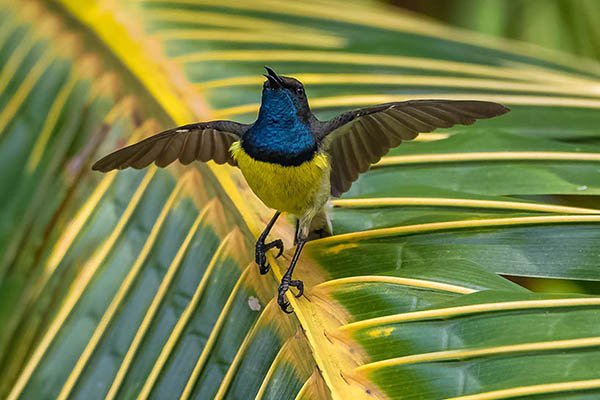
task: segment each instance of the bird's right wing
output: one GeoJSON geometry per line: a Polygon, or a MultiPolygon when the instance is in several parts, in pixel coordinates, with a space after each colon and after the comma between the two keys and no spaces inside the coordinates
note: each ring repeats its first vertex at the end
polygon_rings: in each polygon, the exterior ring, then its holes
{"type": "Polygon", "coordinates": [[[235,165],[229,150],[232,143],[239,140],[250,126],[231,121],[212,121],[207,122],[191,124],[164,131],[139,142],[114,152],[102,158],[93,165],[91,169],[106,172],[115,169],[123,169],[129,167],[140,169],[146,167],[154,161],[158,167],[165,167],[177,159],[185,166],[195,160],[204,161],[212,160],[219,164],[227,163],[235,165]]]}
{"type": "Polygon", "coordinates": [[[404,140],[413,140],[420,132],[430,132],[437,128],[448,128],[457,124],[470,125],[477,119],[491,118],[506,113],[509,109],[497,103],[481,101],[426,100],[414,100],[403,102],[387,103],[343,113],[332,119],[321,124],[318,137],[324,149],[330,156],[331,170],[331,194],[336,197],[347,191],[360,174],[366,171],[370,165],[376,162],[392,148],[397,146],[404,140]]]}

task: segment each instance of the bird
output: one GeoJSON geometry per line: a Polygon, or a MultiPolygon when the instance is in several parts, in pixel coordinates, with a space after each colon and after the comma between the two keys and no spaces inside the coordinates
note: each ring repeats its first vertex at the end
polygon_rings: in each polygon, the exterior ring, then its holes
{"type": "Polygon", "coordinates": [[[329,120],[321,121],[311,111],[304,85],[298,79],[277,74],[272,68],[265,66],[266,71],[259,111],[255,123],[245,124],[227,120],[219,120],[194,123],[167,130],[109,154],[95,163],[91,169],[103,172],[131,167],[138,169],[145,168],[153,162],[159,167],[165,167],[176,160],[185,165],[197,161],[227,164],[239,168],[251,189],[265,205],[276,211],[255,243],[255,260],[262,275],[271,269],[266,259],[267,250],[278,249],[277,258],[283,253],[284,247],[281,238],[266,243],[267,237],[281,213],[291,214],[296,217],[295,250],[288,268],[280,282],[277,301],[283,312],[292,313],[286,294],[290,287],[298,289],[297,298],[304,294],[304,283],[291,278],[305,243],[309,240],[331,235],[332,231],[325,207],[331,197],[337,197],[349,190],[352,183],[391,149],[423,132],[430,132],[437,128],[448,128],[458,124],[468,126],[477,120],[499,116],[509,111],[507,107],[494,102],[473,100],[447,100],[427,99],[385,103],[344,112],[329,120]]]}

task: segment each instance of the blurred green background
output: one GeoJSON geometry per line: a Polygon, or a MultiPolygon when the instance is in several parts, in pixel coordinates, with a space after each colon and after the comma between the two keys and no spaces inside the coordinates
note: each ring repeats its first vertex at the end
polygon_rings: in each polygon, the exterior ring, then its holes
{"type": "Polygon", "coordinates": [[[600,25],[597,20],[600,15],[600,1],[596,0],[424,0],[386,0],[390,4],[431,17],[437,20],[459,27],[501,37],[526,41],[534,44],[600,60],[600,25]]]}

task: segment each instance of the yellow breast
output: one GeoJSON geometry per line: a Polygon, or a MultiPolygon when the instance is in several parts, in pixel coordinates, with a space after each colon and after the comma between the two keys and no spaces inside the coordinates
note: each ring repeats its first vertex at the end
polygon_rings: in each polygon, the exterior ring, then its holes
{"type": "Polygon", "coordinates": [[[238,165],[250,187],[265,205],[276,210],[300,215],[313,205],[321,180],[325,173],[329,174],[329,164],[325,154],[317,154],[312,159],[297,166],[284,166],[277,164],[255,160],[243,150],[240,141],[236,141],[230,146],[230,151],[238,165]]]}

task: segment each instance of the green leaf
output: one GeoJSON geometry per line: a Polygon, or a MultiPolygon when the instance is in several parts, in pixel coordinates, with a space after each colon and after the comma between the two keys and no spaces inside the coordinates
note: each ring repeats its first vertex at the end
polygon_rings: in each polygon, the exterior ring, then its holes
{"type": "Polygon", "coordinates": [[[452,29],[371,3],[180,0],[153,0],[117,2],[64,0],[56,2],[0,2],[0,221],[0,397],[9,399],[180,398],[335,399],[410,398],[479,400],[536,396],[546,398],[597,398],[600,388],[597,377],[599,297],[570,293],[558,295],[534,293],[506,279],[503,275],[599,281],[598,256],[600,145],[598,138],[598,64],[452,29]],[[486,99],[505,103],[513,110],[503,117],[424,135],[393,150],[352,186],[330,211],[336,236],[308,243],[294,276],[305,281],[305,297],[288,296],[296,314],[283,315],[273,298],[291,255],[294,220],[279,221],[272,235],[283,238],[287,249],[282,259],[269,258],[273,271],[262,277],[252,259],[255,240],[272,214],[250,191],[238,169],[211,163],[102,174],[90,171],[91,162],[118,147],[174,125],[223,117],[251,123],[257,110],[263,64],[305,81],[312,107],[321,119],[352,107],[412,98],[486,99]]]}

